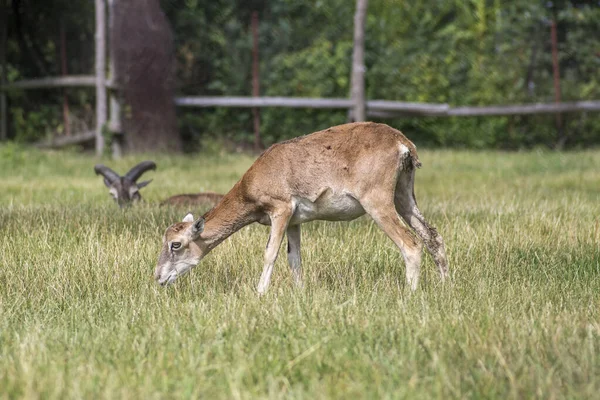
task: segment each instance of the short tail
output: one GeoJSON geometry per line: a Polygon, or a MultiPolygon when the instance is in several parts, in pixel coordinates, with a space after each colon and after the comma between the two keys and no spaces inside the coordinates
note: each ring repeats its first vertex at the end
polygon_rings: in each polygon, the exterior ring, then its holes
{"type": "Polygon", "coordinates": [[[420,168],[422,165],[416,153],[416,151],[411,151],[410,154],[411,161],[414,168],[420,168]]]}
{"type": "Polygon", "coordinates": [[[403,161],[402,163],[405,170],[409,170],[413,169],[420,168],[422,164],[418,158],[418,156],[415,149],[412,149],[408,152],[404,153],[403,157],[403,161]]]}

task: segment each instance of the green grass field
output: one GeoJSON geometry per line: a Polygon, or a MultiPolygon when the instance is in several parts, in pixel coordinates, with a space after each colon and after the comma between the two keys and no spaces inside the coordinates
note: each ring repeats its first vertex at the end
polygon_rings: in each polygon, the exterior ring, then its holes
{"type": "MultiPolygon", "coordinates": [[[[171,194],[207,190],[226,192],[254,160],[242,155],[154,156],[159,169],[146,175],[155,181],[143,190],[145,204],[123,212],[118,209],[92,168],[97,159],[69,152],[41,152],[4,145],[0,151],[0,398],[305,398],[597,398],[600,388],[600,151],[568,153],[540,152],[511,153],[452,151],[420,151],[423,168],[417,172],[416,195],[424,215],[444,235],[453,281],[442,286],[430,256],[424,258],[421,288],[412,295],[405,284],[403,260],[391,241],[366,216],[350,223],[315,222],[304,226],[302,255],[306,288],[295,290],[284,256],[278,259],[269,294],[260,298],[255,293],[269,228],[255,224],[241,230],[208,255],[198,267],[167,289],[156,286],[152,276],[165,227],[182,218],[186,211],[158,207],[157,202],[171,194]]],[[[121,173],[143,157],[105,162],[121,173]]]]}

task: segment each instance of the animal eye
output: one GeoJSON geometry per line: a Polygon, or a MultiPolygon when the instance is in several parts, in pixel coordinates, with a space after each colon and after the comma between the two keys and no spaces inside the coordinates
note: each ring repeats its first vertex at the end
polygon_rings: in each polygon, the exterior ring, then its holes
{"type": "Polygon", "coordinates": [[[171,245],[171,250],[176,250],[180,248],[181,247],[181,243],[179,242],[172,242],[171,245]]]}

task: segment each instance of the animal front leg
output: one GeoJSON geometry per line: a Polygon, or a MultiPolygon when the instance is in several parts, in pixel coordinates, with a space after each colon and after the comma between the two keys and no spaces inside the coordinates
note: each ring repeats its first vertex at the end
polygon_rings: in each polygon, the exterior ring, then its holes
{"type": "Polygon", "coordinates": [[[287,251],[288,261],[291,271],[294,282],[298,287],[303,287],[302,278],[302,272],[301,259],[300,246],[301,232],[300,225],[295,225],[287,227],[287,232],[288,244],[287,251]]]}
{"type": "Polygon", "coordinates": [[[290,218],[291,214],[292,213],[287,212],[277,215],[271,216],[271,230],[268,242],[265,250],[264,265],[263,271],[257,288],[258,293],[262,295],[266,292],[269,286],[274,264],[277,258],[280,246],[290,218]]]}

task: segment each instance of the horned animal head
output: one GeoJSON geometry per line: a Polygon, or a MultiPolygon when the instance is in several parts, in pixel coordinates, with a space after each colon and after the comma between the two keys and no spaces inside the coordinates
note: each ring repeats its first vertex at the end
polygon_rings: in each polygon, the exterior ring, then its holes
{"type": "Polygon", "coordinates": [[[132,168],[123,176],[121,176],[107,166],[100,164],[95,165],[94,170],[97,175],[103,175],[105,185],[109,188],[109,193],[121,208],[128,206],[135,202],[142,200],[139,190],[148,185],[152,181],[150,180],[137,183],[137,181],[145,171],[156,169],[156,164],[151,161],[143,161],[132,168]]]}

